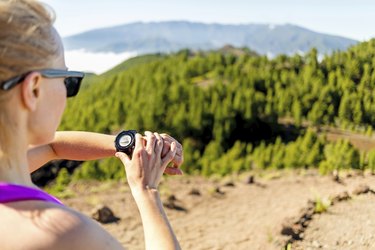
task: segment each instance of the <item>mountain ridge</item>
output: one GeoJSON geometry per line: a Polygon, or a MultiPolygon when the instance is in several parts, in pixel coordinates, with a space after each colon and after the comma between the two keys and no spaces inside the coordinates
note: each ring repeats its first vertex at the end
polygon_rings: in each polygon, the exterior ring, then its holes
{"type": "Polygon", "coordinates": [[[357,43],[357,41],[339,36],[325,34],[310,30],[303,27],[291,24],[233,24],[205,23],[185,21],[167,21],[163,22],[137,22],[91,30],[64,38],[64,43],[67,50],[83,49],[93,52],[111,52],[120,53],[126,51],[135,51],[140,54],[153,53],[166,53],[175,52],[184,48],[202,50],[217,49],[227,44],[230,44],[236,47],[247,47],[261,54],[269,54],[273,55],[284,54],[304,53],[314,47],[318,49],[319,53],[329,53],[336,50],[343,50],[357,43]]]}

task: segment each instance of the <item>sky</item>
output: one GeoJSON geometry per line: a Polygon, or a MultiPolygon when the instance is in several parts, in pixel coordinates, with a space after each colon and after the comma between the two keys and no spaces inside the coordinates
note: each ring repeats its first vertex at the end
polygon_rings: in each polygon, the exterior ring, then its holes
{"type": "MultiPolygon", "coordinates": [[[[51,6],[56,14],[55,26],[59,33],[63,37],[94,29],[141,21],[145,22],[158,21],[184,20],[207,23],[236,24],[262,23],[267,24],[295,24],[319,32],[346,37],[361,41],[375,38],[375,0],[249,0],[191,0],[187,1],[171,0],[67,0],[40,0],[51,6]]],[[[66,59],[68,66],[77,69],[101,73],[111,68],[127,58],[135,56],[135,53],[94,55],[81,51],[66,52],[66,59]],[[93,56],[100,56],[96,61],[93,56]]]]}
{"type": "Polygon", "coordinates": [[[187,20],[208,23],[238,24],[251,23],[259,23],[282,24],[289,23],[299,25],[320,32],[338,35],[362,41],[375,37],[375,0],[256,0],[224,0],[191,0],[187,1],[171,0],[65,0],[42,0],[54,9],[57,16],[56,27],[62,36],[66,36],[101,27],[105,27],[140,21],[148,22],[153,21],[180,20],[187,20]]]}

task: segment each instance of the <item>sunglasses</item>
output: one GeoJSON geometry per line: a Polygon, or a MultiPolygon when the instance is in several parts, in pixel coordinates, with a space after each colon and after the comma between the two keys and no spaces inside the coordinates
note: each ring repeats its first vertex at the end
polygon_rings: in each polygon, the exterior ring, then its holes
{"type": "Polygon", "coordinates": [[[84,73],[83,72],[63,70],[59,69],[42,69],[40,70],[34,70],[21,75],[16,76],[8,80],[1,83],[0,88],[6,91],[12,88],[23,81],[26,77],[26,76],[32,72],[39,72],[43,77],[48,78],[64,78],[64,82],[67,92],[67,97],[71,97],[76,96],[80,88],[81,82],[84,77],[84,73]]]}

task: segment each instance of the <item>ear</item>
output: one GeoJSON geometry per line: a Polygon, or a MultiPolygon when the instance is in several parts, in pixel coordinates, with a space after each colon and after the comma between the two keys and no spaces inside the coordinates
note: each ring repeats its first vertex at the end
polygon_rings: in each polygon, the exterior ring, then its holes
{"type": "Polygon", "coordinates": [[[35,111],[36,110],[38,101],[40,96],[41,88],[41,84],[42,78],[39,72],[31,72],[31,73],[27,75],[21,84],[21,93],[23,102],[26,108],[31,111],[35,111]]]}

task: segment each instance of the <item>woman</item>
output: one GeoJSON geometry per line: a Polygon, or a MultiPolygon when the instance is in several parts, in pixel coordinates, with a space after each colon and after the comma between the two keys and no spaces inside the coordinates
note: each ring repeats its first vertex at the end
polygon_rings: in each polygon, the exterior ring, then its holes
{"type": "MultiPolygon", "coordinates": [[[[84,215],[65,206],[53,197],[36,188],[31,181],[29,173],[48,161],[59,158],[79,160],[97,159],[114,155],[113,136],[81,132],[56,132],[66,103],[66,98],[77,94],[80,81],[83,77],[83,73],[67,71],[61,39],[52,25],[53,19],[51,12],[38,2],[30,0],[0,0],[0,219],[0,249],[122,249],[121,245],[97,223],[84,215]]],[[[135,147],[131,160],[125,153],[115,153],[125,166],[129,186],[140,212],[144,228],[146,249],[179,249],[179,245],[163,209],[157,189],[161,177],[164,171],[171,174],[182,174],[178,168],[166,168],[172,160],[178,167],[182,162],[182,146],[168,135],[146,132],[144,137],[137,133],[135,147]]]]}

